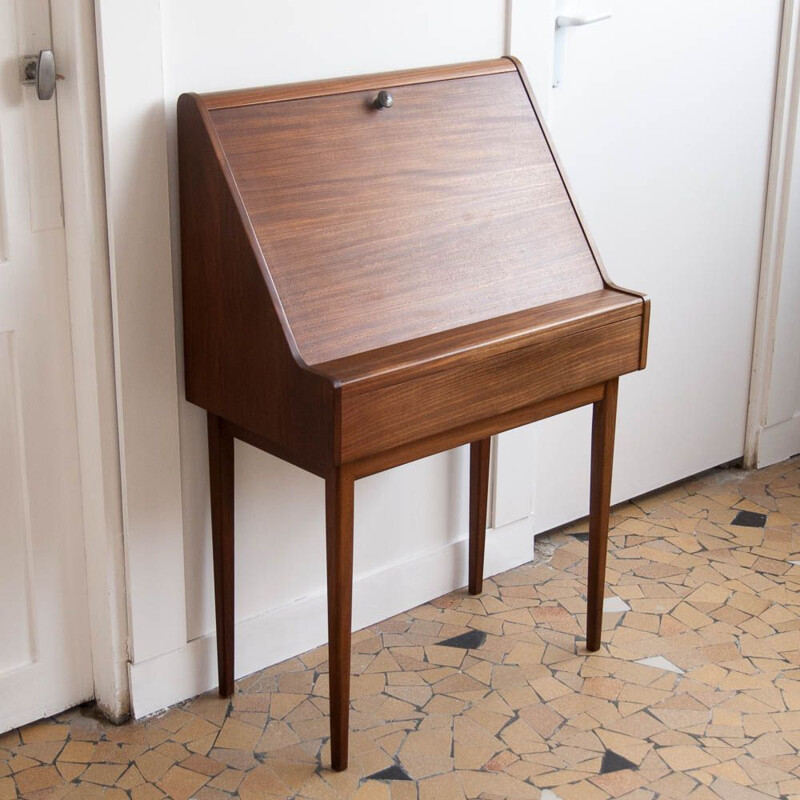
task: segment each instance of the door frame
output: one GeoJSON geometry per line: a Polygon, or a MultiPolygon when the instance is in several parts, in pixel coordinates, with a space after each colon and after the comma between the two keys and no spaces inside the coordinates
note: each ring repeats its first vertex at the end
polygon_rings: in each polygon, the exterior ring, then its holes
{"type": "Polygon", "coordinates": [[[66,78],[57,85],[57,108],[74,379],[94,692],[99,708],[114,722],[127,718],[130,706],[128,676],[128,630],[123,543],[122,488],[119,441],[115,343],[111,296],[111,277],[109,261],[94,0],[77,0],[73,3],[51,3],[52,42],[59,70],[66,78]]]}
{"type": "Polygon", "coordinates": [[[796,133],[800,103],[800,0],[784,0],[775,95],[770,163],[765,208],[750,389],[744,448],[744,466],[750,468],[767,465],[792,455],[775,441],[765,441],[762,435],[766,430],[770,387],[777,328],[781,279],[784,263],[784,246],[786,241],[796,133]]]}

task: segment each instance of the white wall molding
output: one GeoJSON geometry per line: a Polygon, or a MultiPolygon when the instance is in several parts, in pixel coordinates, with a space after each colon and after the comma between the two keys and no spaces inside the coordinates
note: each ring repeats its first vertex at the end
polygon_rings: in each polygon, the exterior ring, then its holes
{"type": "Polygon", "coordinates": [[[766,433],[777,329],[779,304],[792,184],[797,128],[798,101],[800,97],[800,0],[785,0],[784,5],[774,111],[773,129],[759,283],[758,299],[745,444],[744,464],[749,467],[762,466],[787,457],[798,451],[781,446],[781,436],[778,430],[767,436],[769,443],[762,449],[762,439],[766,433]]]}
{"type": "MultiPolygon", "coordinates": [[[[467,571],[468,547],[465,539],[434,550],[416,554],[414,558],[356,578],[354,585],[353,629],[358,630],[463,586],[467,571]]],[[[235,673],[238,678],[313,648],[327,641],[326,596],[320,592],[240,622],[235,626],[236,660],[235,673]]],[[[129,665],[134,714],[138,718],[153,713],[174,703],[217,687],[216,636],[212,634],[191,640],[183,647],[149,660],[129,665]]],[[[487,530],[485,574],[490,576],[530,561],[533,555],[533,520],[529,517],[502,528],[487,530]]]]}
{"type": "Polygon", "coordinates": [[[800,412],[789,419],[763,428],[760,433],[758,449],[758,466],[764,466],[782,461],[791,455],[800,453],[800,412]]]}
{"type": "Polygon", "coordinates": [[[527,517],[532,513],[534,496],[536,429],[535,425],[529,425],[508,431],[493,437],[489,519],[493,527],[500,528],[513,522],[527,517]]]}
{"type": "Polygon", "coordinates": [[[57,97],[73,358],[92,655],[94,693],[99,706],[112,720],[120,721],[128,714],[127,635],[119,460],[110,291],[104,196],[100,116],[93,3],[89,0],[72,3],[53,3],[51,10],[53,41],[59,69],[67,78],[59,84],[57,97]]]}

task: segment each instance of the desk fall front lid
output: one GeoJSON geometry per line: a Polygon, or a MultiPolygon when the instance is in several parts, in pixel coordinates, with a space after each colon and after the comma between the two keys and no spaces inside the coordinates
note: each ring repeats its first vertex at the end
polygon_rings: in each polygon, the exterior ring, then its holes
{"type": "MultiPolygon", "coordinates": [[[[348,397],[376,392],[447,369],[475,367],[475,360],[617,325],[609,339],[586,336],[587,352],[559,349],[562,358],[603,362],[543,391],[569,390],[644,366],[647,301],[640,295],[613,287],[604,277],[574,208],[516,61],[502,60],[214,95],[184,95],[179,102],[179,128],[186,370],[188,399],[258,435],[277,454],[321,474],[332,464],[367,451],[347,445],[348,397]],[[376,108],[378,90],[391,92],[392,107],[376,108]]],[[[381,413],[392,413],[414,398],[406,395],[381,413]]],[[[431,385],[424,385],[419,396],[437,402],[431,385]]],[[[518,392],[506,405],[536,400],[518,392]]],[[[465,425],[474,409],[454,421],[465,425]]]]}

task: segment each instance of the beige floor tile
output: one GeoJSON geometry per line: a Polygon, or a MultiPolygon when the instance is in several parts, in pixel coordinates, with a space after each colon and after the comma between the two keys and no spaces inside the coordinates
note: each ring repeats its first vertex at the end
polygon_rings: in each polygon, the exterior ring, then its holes
{"type": "Polygon", "coordinates": [[[239,796],[244,800],[261,800],[265,797],[290,797],[289,788],[275,773],[272,769],[264,765],[260,765],[248,773],[243,780],[238,789],[239,796]]]}
{"type": "Polygon", "coordinates": [[[391,794],[389,786],[381,782],[373,781],[361,785],[354,796],[354,800],[391,800],[391,794]]]}
{"type": "Polygon", "coordinates": [[[78,778],[87,768],[87,764],[61,762],[57,762],[56,767],[65,782],[71,782],[78,778]]]}
{"type": "Polygon", "coordinates": [[[178,708],[173,708],[162,715],[157,717],[153,720],[154,724],[170,732],[175,733],[192,720],[193,715],[185,711],[178,708]]]}
{"type": "Polygon", "coordinates": [[[591,778],[592,783],[606,791],[610,797],[617,798],[632,792],[647,782],[647,778],[640,773],[632,770],[627,769],[608,773],[591,778]]]}
{"type": "MultiPolygon", "coordinates": [[[[101,800],[105,795],[108,790],[98,784],[86,783],[78,783],[66,796],[70,800],[101,800]]],[[[155,787],[151,787],[144,785],[137,788],[132,795],[133,800],[150,800],[150,798],[163,797],[163,793],[155,787]]]]}
{"type": "Polygon", "coordinates": [[[55,767],[51,766],[41,766],[39,767],[32,767],[17,773],[14,777],[20,794],[29,794],[36,791],[46,789],[57,786],[63,783],[62,777],[55,767]]]}
{"type": "Polygon", "coordinates": [[[676,771],[686,771],[706,766],[717,763],[717,760],[712,756],[703,748],[696,746],[682,745],[684,746],[674,746],[662,747],[659,751],[659,755],[668,765],[672,769],[676,771]]]}
{"type": "Polygon", "coordinates": [[[262,735],[262,729],[253,725],[229,717],[224,724],[216,740],[216,747],[221,748],[235,750],[253,750],[262,735]]]}
{"type": "Polygon", "coordinates": [[[235,792],[245,775],[244,771],[228,768],[210,781],[209,785],[227,792],[235,792]]]}
{"type": "MultiPolygon", "coordinates": [[[[755,474],[719,469],[613,510],[606,595],[622,598],[631,610],[604,614],[604,644],[596,655],[584,650],[586,543],[559,531],[537,539],[533,563],[487,579],[482,597],[455,592],[353,635],[350,770],[330,772],[327,647],[323,647],[240,680],[232,702],[209,693],[144,722],[114,728],[78,709],[0,736],[0,795],[16,796],[19,781],[30,800],[69,798],[219,800],[224,797],[389,800],[538,797],[540,789],[551,789],[563,800],[714,800],[747,800],[800,795],[800,571],[786,562],[800,559],[800,459],[755,474]],[[487,634],[482,646],[471,650],[442,646],[439,642],[472,630],[487,634]],[[768,512],[767,528],[748,528],[729,524],[738,509],[768,512]],[[367,776],[398,763],[413,780],[382,782],[367,776]],[[637,766],[599,774],[607,749],[637,766]],[[683,670],[683,674],[634,663],[658,655],[683,670]]],[[[586,531],[584,520],[569,529],[586,531]]]]}
{"type": "Polygon", "coordinates": [[[208,781],[209,776],[197,773],[180,766],[173,766],[166,772],[158,782],[158,787],[173,800],[187,800],[208,781]]]}
{"type": "MultiPolygon", "coordinates": [[[[164,793],[154,785],[150,784],[143,784],[131,790],[131,800],[156,800],[165,797],[164,793]]],[[[73,797],[70,794],[70,799],[73,797]]]]}
{"type": "Polygon", "coordinates": [[[165,756],[152,750],[140,756],[135,759],[136,766],[147,781],[154,783],[175,763],[165,756]]]}

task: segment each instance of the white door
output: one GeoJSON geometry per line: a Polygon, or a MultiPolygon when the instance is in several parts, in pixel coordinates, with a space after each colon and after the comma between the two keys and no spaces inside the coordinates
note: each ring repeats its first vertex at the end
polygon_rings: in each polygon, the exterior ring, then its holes
{"type": "MultiPolygon", "coordinates": [[[[646,3],[632,0],[513,0],[511,48],[526,66],[576,198],[613,281],[650,294],[652,313],[648,369],[621,380],[613,499],[626,499],[743,455],[781,10],[781,0],[671,0],[646,3]],[[562,31],[565,46],[560,85],[553,89],[555,16],[595,17],[611,12],[611,19],[562,31]]],[[[584,515],[587,510],[590,412],[582,410],[542,423],[502,444],[498,450],[498,480],[519,482],[523,460],[533,492],[534,521],[539,531],[584,515]]],[[[498,487],[495,515],[504,518],[502,482],[498,487]]]]}
{"type": "Polygon", "coordinates": [[[69,707],[93,696],[73,375],[55,98],[40,102],[32,88],[20,85],[17,64],[20,56],[50,47],[49,4],[44,0],[0,0],[0,313],[0,731],[69,707]]]}

